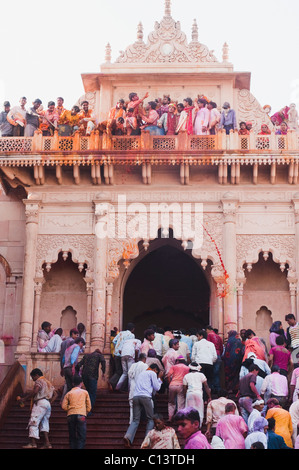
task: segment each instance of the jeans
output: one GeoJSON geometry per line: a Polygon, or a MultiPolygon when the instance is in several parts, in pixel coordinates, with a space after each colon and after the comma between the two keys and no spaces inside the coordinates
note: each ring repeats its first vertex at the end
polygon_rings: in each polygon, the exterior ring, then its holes
{"type": "Polygon", "coordinates": [[[73,376],[72,367],[66,367],[62,370],[64,371],[64,375],[67,389],[66,392],[66,393],[70,391],[72,389],[73,385],[73,376]]]}
{"type": "Polygon", "coordinates": [[[133,443],[140,421],[141,415],[142,410],[144,410],[146,415],[147,422],[146,431],[146,435],[150,430],[154,428],[153,413],[154,415],[153,403],[152,399],[148,397],[144,396],[133,396],[133,420],[130,425],[124,437],[128,438],[131,443],[133,443]]]}
{"type": "Polygon", "coordinates": [[[126,387],[128,382],[128,373],[129,369],[134,362],[135,362],[133,357],[128,355],[121,358],[122,374],[115,388],[116,390],[120,390],[126,387]]]}
{"type": "Polygon", "coordinates": [[[229,135],[230,134],[230,130],[233,130],[234,128],[233,124],[228,124],[230,125],[225,125],[223,126],[226,132],[226,135],[229,135]]]}
{"type": "Polygon", "coordinates": [[[86,416],[77,414],[74,414],[67,417],[68,426],[69,434],[69,443],[71,449],[84,449],[86,440],[86,416]]]}
{"type": "Polygon", "coordinates": [[[92,409],[94,405],[96,400],[97,388],[97,379],[88,377],[83,377],[83,382],[86,389],[88,391],[91,403],[91,407],[92,409]]]}
{"type": "Polygon", "coordinates": [[[110,378],[109,382],[114,390],[122,374],[121,356],[114,356],[114,373],[112,377],[110,378]]]}

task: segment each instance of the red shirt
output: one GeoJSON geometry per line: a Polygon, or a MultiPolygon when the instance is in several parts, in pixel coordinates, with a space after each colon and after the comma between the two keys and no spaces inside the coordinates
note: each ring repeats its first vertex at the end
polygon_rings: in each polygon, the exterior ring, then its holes
{"type": "Polygon", "coordinates": [[[222,340],[220,336],[213,332],[212,332],[208,334],[207,339],[209,341],[213,343],[214,343],[216,351],[218,356],[221,356],[223,351],[223,344],[222,340]]]}

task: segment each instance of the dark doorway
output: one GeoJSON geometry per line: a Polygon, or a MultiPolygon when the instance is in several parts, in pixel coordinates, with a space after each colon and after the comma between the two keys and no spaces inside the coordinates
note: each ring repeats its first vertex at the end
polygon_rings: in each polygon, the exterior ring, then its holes
{"type": "Polygon", "coordinates": [[[206,326],[209,322],[209,312],[210,290],[209,285],[202,270],[191,256],[182,250],[178,241],[178,248],[166,244],[145,256],[135,267],[129,277],[125,287],[123,303],[123,328],[129,321],[136,324],[136,336],[143,341],[143,331],[151,324],[155,324],[160,327],[170,326],[175,329],[194,327],[199,328],[206,326]]]}

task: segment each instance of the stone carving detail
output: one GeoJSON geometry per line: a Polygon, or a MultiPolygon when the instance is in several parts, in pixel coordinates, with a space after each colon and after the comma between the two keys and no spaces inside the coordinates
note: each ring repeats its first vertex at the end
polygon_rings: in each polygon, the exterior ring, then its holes
{"type": "Polygon", "coordinates": [[[260,104],[250,91],[246,89],[241,89],[238,94],[238,116],[239,122],[244,121],[251,121],[253,125],[253,129],[255,133],[260,131],[261,127],[263,123],[267,124],[270,129],[273,130],[273,125],[267,113],[260,104]]]}
{"type": "Polygon", "coordinates": [[[295,269],[295,236],[291,235],[258,235],[254,236],[250,235],[237,235],[237,269],[241,272],[245,263],[247,264],[247,269],[251,270],[253,264],[258,262],[260,252],[263,252],[263,256],[266,261],[271,251],[274,262],[279,263],[282,271],[283,271],[287,263],[289,266],[289,270],[295,269]]]}
{"type": "Polygon", "coordinates": [[[154,29],[149,35],[146,45],[142,38],[143,36],[139,34],[138,39],[135,43],[129,46],[125,51],[121,51],[120,55],[116,61],[118,63],[195,63],[218,62],[216,58],[210,50],[204,45],[199,42],[195,33],[196,25],[193,25],[193,39],[189,45],[185,33],[181,31],[181,26],[179,21],[176,22],[170,15],[169,10],[165,9],[165,15],[161,22],[155,22],[154,29]]]}
{"type": "Polygon", "coordinates": [[[75,104],[81,108],[81,105],[83,101],[88,101],[89,105],[89,107],[93,110],[95,109],[96,101],[96,92],[87,92],[87,93],[81,96],[75,104]]]}
{"type": "Polygon", "coordinates": [[[90,278],[93,271],[94,245],[94,235],[38,235],[37,246],[36,254],[37,252],[36,277],[43,277],[43,271],[42,267],[44,263],[49,266],[57,261],[60,252],[66,253],[71,252],[72,256],[72,260],[80,266],[87,265],[87,271],[86,276],[90,278]]]}

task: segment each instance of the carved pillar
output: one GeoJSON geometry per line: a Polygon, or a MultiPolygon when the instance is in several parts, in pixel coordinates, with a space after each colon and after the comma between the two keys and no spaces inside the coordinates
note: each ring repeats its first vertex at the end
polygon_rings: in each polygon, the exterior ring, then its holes
{"type": "Polygon", "coordinates": [[[36,259],[36,252],[38,229],[39,201],[25,200],[24,199],[26,220],[26,238],[24,260],[24,265],[23,288],[21,309],[20,332],[18,344],[17,348],[17,352],[25,352],[30,350],[31,345],[34,302],[34,283],[36,259]]]}
{"type": "Polygon", "coordinates": [[[15,276],[10,275],[10,276],[6,278],[5,301],[4,308],[3,329],[3,333],[7,335],[16,336],[17,327],[14,320],[16,316],[16,300],[17,280],[15,276]]]}
{"type": "Polygon", "coordinates": [[[93,289],[93,279],[89,278],[84,278],[84,279],[86,283],[87,306],[86,313],[86,350],[89,350],[91,343],[91,327],[92,309],[93,289]]]}
{"type": "Polygon", "coordinates": [[[106,282],[107,260],[108,236],[107,232],[108,222],[108,205],[103,203],[95,203],[95,231],[96,235],[95,240],[94,275],[94,284],[92,300],[91,323],[91,349],[99,348],[103,351],[105,336],[105,317],[106,295],[106,282]]]}
{"type": "Polygon", "coordinates": [[[243,299],[244,285],[246,281],[245,279],[239,280],[241,279],[237,280],[237,288],[236,286],[237,292],[237,318],[238,324],[237,322],[238,331],[240,331],[243,327],[243,299]]]}
{"type": "Polygon", "coordinates": [[[296,307],[297,299],[297,282],[290,282],[289,287],[290,296],[291,308],[291,312],[289,313],[293,313],[297,318],[297,311],[296,307]]]}
{"type": "Polygon", "coordinates": [[[223,298],[224,285],[222,282],[218,282],[217,285],[217,298],[218,316],[219,334],[221,337],[223,341],[224,339],[224,317],[223,298]]]}
{"type": "MultiPolygon", "coordinates": [[[[293,201],[295,220],[295,250],[294,248],[295,256],[295,269],[296,273],[299,273],[299,193],[295,193],[293,201]]],[[[296,296],[296,308],[294,314],[297,319],[297,312],[299,312],[298,296],[296,296]]],[[[298,280],[297,278],[296,285],[298,291],[298,280]]]]}
{"type": "Polygon", "coordinates": [[[33,323],[32,344],[32,351],[35,352],[37,351],[37,336],[40,325],[40,309],[41,301],[42,287],[44,282],[45,282],[44,278],[35,278],[34,281],[35,282],[34,287],[34,308],[33,323]]]}
{"type": "Polygon", "coordinates": [[[229,276],[228,281],[228,292],[224,299],[224,336],[226,336],[227,332],[232,329],[237,330],[237,310],[236,281],[236,259],[237,255],[236,250],[236,221],[237,201],[229,194],[227,194],[222,201],[224,219],[223,228],[223,260],[225,268],[229,276]]]}
{"type": "Polygon", "coordinates": [[[105,342],[104,353],[109,355],[111,351],[110,346],[110,333],[112,328],[111,324],[112,306],[113,287],[113,283],[111,279],[107,278],[106,291],[106,327],[105,342]]]}

